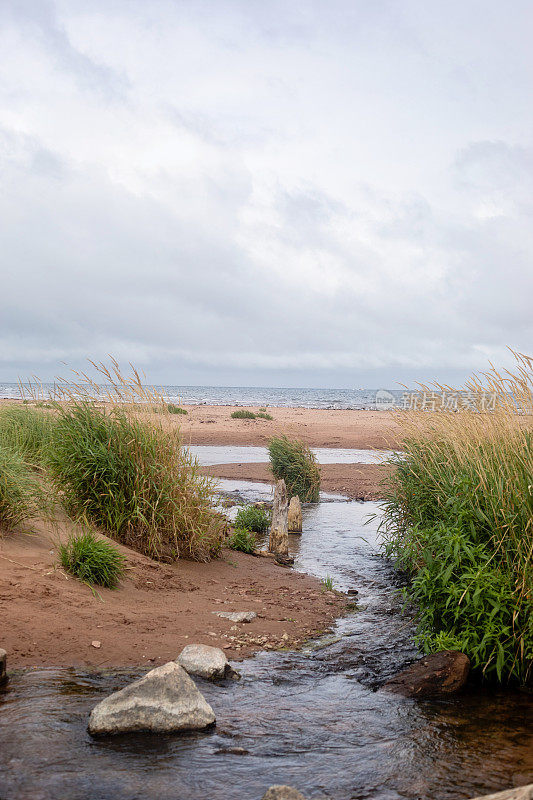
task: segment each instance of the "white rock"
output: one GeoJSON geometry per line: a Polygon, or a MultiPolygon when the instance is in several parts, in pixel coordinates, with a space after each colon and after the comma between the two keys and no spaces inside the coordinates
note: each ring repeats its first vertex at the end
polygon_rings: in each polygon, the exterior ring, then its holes
{"type": "Polygon", "coordinates": [[[250,622],[257,617],[256,612],[250,611],[242,611],[240,612],[211,612],[214,614],[222,618],[224,618],[236,623],[246,623],[250,622]]]}
{"type": "Polygon", "coordinates": [[[152,670],[139,680],[112,694],[101,702],[92,710],[89,720],[89,732],[94,735],[114,734],[145,731],[163,733],[202,729],[207,727],[215,722],[215,716],[212,709],[183,668],[175,662],[170,662],[152,670]]]}
{"type": "Polygon", "coordinates": [[[176,660],[189,674],[196,675],[203,678],[210,679],[217,679],[229,676],[234,672],[229,664],[225,653],[220,648],[201,644],[190,644],[185,646],[176,660]]]}

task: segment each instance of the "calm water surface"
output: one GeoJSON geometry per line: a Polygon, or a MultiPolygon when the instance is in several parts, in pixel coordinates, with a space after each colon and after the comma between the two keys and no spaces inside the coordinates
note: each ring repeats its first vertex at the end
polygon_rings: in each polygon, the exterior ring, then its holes
{"type": "MultiPolygon", "coordinates": [[[[198,460],[201,465],[213,465],[231,463],[262,463],[270,461],[267,448],[252,446],[227,446],[189,445],[188,449],[198,460]]],[[[354,449],[346,448],[312,448],[319,464],[382,463],[393,455],[393,451],[385,450],[354,449]]]]}
{"type": "Polygon", "coordinates": [[[197,681],[217,715],[217,727],[208,733],[170,737],[132,736],[93,741],[86,731],[88,714],[96,702],[143,673],[139,671],[103,673],[64,669],[15,672],[7,689],[0,691],[0,800],[213,800],[258,800],[271,783],[290,783],[312,798],[398,800],[402,798],[430,800],[465,798],[506,788],[533,769],[532,700],[527,694],[476,692],[442,702],[416,702],[380,692],[378,686],[416,655],[409,620],[400,615],[395,572],[377,553],[376,522],[363,526],[369,512],[379,513],[379,507],[373,503],[325,502],[304,509],[304,536],[291,538],[297,568],[321,576],[330,575],[340,589],[358,588],[359,609],[340,620],[332,633],[300,653],[264,653],[241,663],[242,681],[219,686],[197,681]],[[232,753],[231,748],[241,748],[245,754],[232,753]]]}

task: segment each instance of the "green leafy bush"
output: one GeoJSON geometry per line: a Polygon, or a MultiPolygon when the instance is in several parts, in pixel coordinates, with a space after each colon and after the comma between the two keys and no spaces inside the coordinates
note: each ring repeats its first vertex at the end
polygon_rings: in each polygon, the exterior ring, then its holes
{"type": "MultiPolygon", "coordinates": [[[[489,678],[494,677],[500,682],[504,679],[524,677],[515,638],[516,633],[529,631],[529,648],[533,643],[533,609],[526,599],[521,600],[516,593],[515,576],[501,567],[490,547],[483,543],[474,544],[469,530],[441,523],[431,528],[414,528],[404,536],[401,545],[389,547],[389,553],[397,552],[398,562],[412,574],[411,584],[404,590],[405,597],[416,604],[418,611],[418,642],[427,653],[447,649],[457,649],[467,654],[471,661],[472,668],[489,678]]],[[[529,649],[529,658],[533,658],[533,649],[529,649]]]]}
{"type": "MultiPolygon", "coordinates": [[[[418,609],[418,641],[426,652],[450,648],[462,650],[470,658],[475,675],[501,683],[512,682],[531,683],[533,679],[533,497],[531,490],[533,470],[533,433],[528,418],[498,411],[492,414],[477,413],[400,415],[397,419],[404,433],[404,456],[392,459],[396,469],[387,481],[382,528],[386,551],[410,577],[405,593],[418,609]]],[[[501,396],[506,402],[508,384],[501,396]]]]}
{"type": "Polygon", "coordinates": [[[167,409],[170,414],[185,415],[189,414],[187,413],[189,412],[185,409],[172,403],[168,403],[167,405],[167,409]]]}
{"type": "Polygon", "coordinates": [[[0,409],[0,445],[21,455],[24,460],[34,465],[42,465],[44,460],[55,422],[55,416],[46,412],[39,411],[26,405],[7,405],[0,409]]]}
{"type": "Polygon", "coordinates": [[[231,533],[227,541],[227,545],[232,549],[244,552],[244,553],[253,554],[256,548],[256,539],[255,535],[252,531],[244,529],[236,528],[231,533]]]}
{"type": "Polygon", "coordinates": [[[67,543],[59,546],[60,563],[66,571],[74,575],[84,582],[94,584],[114,589],[123,574],[125,558],[116,547],[102,539],[98,538],[91,530],[78,535],[70,536],[67,543]]]}
{"type": "Polygon", "coordinates": [[[257,418],[259,418],[271,421],[273,420],[273,416],[268,413],[261,411],[259,411],[256,415],[257,418]]]}
{"type": "Polygon", "coordinates": [[[44,495],[34,475],[19,453],[0,446],[0,529],[10,530],[25,520],[35,515],[42,507],[44,495]]]}
{"type": "Polygon", "coordinates": [[[219,552],[224,537],[224,521],[212,510],[212,481],[200,474],[197,462],[181,445],[178,430],[165,430],[159,425],[147,423],[131,417],[118,408],[108,413],[89,402],[72,402],[59,410],[47,460],[50,475],[68,511],[76,518],[86,519],[104,530],[119,541],[158,560],[171,561],[181,557],[204,561],[219,552]]]}
{"type": "Polygon", "coordinates": [[[244,409],[240,409],[231,413],[231,418],[236,419],[256,419],[256,414],[248,410],[244,409]]]}
{"type": "Polygon", "coordinates": [[[235,519],[235,525],[239,528],[244,529],[258,533],[264,533],[268,528],[270,524],[270,514],[265,510],[251,506],[247,506],[239,509],[235,519]]]}
{"type": "Polygon", "coordinates": [[[313,452],[301,441],[283,436],[278,438],[271,438],[269,446],[269,453],[272,471],[274,476],[277,480],[284,479],[286,484],[289,497],[298,495],[302,502],[318,502],[320,487],[320,472],[313,452]]]}

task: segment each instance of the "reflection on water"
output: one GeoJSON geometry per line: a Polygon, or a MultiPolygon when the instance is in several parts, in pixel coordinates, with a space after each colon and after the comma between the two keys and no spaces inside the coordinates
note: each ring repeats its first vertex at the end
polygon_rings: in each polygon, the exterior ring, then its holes
{"type": "Polygon", "coordinates": [[[297,568],[322,576],[330,575],[339,589],[358,588],[359,609],[339,621],[329,646],[297,653],[264,653],[242,663],[243,680],[220,686],[198,681],[217,715],[217,727],[208,733],[171,737],[136,736],[94,741],[86,734],[87,715],[96,701],[140,675],[141,671],[91,673],[79,670],[35,670],[16,673],[7,688],[0,692],[0,799],[5,800],[112,800],[154,799],[165,800],[209,800],[219,796],[233,800],[256,800],[271,783],[288,783],[299,787],[308,797],[353,798],[456,800],[505,788],[532,769],[532,698],[525,694],[476,692],[442,702],[416,702],[379,692],[378,685],[415,655],[409,622],[400,615],[395,589],[398,581],[391,567],[376,554],[376,524],[362,525],[368,511],[379,512],[378,505],[329,502],[304,509],[304,536],[290,538],[297,568]]]}
{"type": "MultiPolygon", "coordinates": [[[[267,448],[252,446],[234,446],[188,445],[188,449],[198,460],[202,466],[233,463],[262,463],[270,461],[267,448]]],[[[346,448],[312,448],[319,464],[382,463],[393,455],[393,451],[387,450],[354,449],[346,448]]]]}

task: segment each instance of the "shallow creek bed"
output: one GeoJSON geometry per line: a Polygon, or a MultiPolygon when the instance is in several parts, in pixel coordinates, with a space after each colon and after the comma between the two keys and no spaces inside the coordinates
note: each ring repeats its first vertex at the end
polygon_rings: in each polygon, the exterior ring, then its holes
{"type": "MultiPolygon", "coordinates": [[[[143,735],[96,740],[87,735],[87,716],[97,701],[144,673],[140,670],[93,672],[69,669],[17,671],[0,694],[0,798],[6,800],[67,798],[71,800],[130,800],[141,797],[162,800],[207,800],[218,796],[230,800],[258,800],[271,783],[297,786],[308,798],[444,799],[466,798],[508,788],[532,771],[532,697],[522,693],[470,690],[448,701],[414,701],[378,691],[381,684],[416,656],[410,621],[401,615],[397,574],[378,553],[377,517],[368,523],[369,515],[380,513],[378,504],[349,502],[330,497],[328,501],[304,508],[304,535],[290,537],[296,569],[333,580],[336,589],[360,591],[353,612],[339,620],[333,633],[297,652],[262,653],[239,664],[242,680],[215,685],[198,678],[197,684],[217,715],[217,727],[202,734],[155,737],[143,735]]],[[[242,491],[249,500],[265,498],[266,486],[227,481],[224,489],[242,491]]]]}

